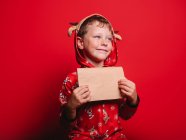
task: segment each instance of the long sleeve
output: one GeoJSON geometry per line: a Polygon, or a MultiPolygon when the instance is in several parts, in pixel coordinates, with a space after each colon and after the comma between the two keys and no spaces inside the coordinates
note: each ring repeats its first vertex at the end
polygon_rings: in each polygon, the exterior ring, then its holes
{"type": "Polygon", "coordinates": [[[69,120],[66,116],[66,112],[65,114],[66,109],[66,105],[73,91],[77,86],[77,77],[75,73],[71,73],[73,74],[69,74],[64,81],[62,85],[62,87],[60,91],[59,97],[60,105],[61,103],[60,110],[60,121],[61,125],[64,130],[64,131],[68,131],[73,127],[74,127],[76,123],[76,119],[72,120],[69,120]]]}
{"type": "Polygon", "coordinates": [[[120,117],[121,117],[126,120],[130,119],[136,112],[140,101],[139,95],[137,99],[137,104],[133,105],[129,103],[126,99],[121,99],[120,102],[119,113],[120,117]]]}

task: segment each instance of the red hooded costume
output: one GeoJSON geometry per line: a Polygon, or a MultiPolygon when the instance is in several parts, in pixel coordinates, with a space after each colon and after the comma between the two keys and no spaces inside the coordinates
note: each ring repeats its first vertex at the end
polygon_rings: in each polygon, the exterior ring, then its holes
{"type": "MultiPolygon", "coordinates": [[[[101,140],[105,139],[109,140],[113,140],[126,139],[121,122],[121,119],[129,119],[136,111],[138,105],[132,107],[127,101],[123,99],[117,100],[111,100],[99,101],[89,102],[83,105],[77,109],[77,114],[75,120],[69,120],[65,115],[64,111],[64,107],[72,93],[75,88],[78,87],[77,75],[75,71],[74,73],[69,74],[64,81],[60,93],[61,112],[60,114],[61,122],[62,126],[70,139],[77,140],[81,140],[85,139],[87,140],[92,139],[101,140]]],[[[85,59],[82,54],[80,49],[78,49],[77,44],[77,34],[83,22],[88,18],[92,16],[96,15],[100,16],[104,18],[108,21],[106,18],[101,15],[97,14],[93,14],[83,19],[78,25],[70,27],[68,32],[70,36],[74,30],[74,45],[76,53],[76,58],[81,67],[86,67],[90,68],[94,66],[85,59]]],[[[117,39],[121,40],[121,37],[117,34],[115,34],[112,28],[113,40],[113,50],[104,62],[104,66],[113,66],[116,64],[118,55],[117,53],[116,40],[117,39]]],[[[111,26],[110,22],[109,23],[111,26]]]]}

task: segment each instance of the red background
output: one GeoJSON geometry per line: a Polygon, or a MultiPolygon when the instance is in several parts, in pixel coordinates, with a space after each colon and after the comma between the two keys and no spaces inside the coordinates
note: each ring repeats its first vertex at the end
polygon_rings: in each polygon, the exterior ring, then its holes
{"type": "Polygon", "coordinates": [[[63,0],[49,1],[41,0],[39,1],[1,0],[0,5],[1,24],[0,51],[0,101],[0,139],[8,139],[12,140],[23,139],[57,139],[63,136],[58,120],[59,108],[58,95],[60,85],[68,72],[72,72],[76,70],[77,65],[73,48],[73,38],[67,38],[68,23],[74,21],[78,21],[88,15],[94,13],[100,13],[107,17],[113,25],[116,30],[119,30],[124,40],[118,43],[119,49],[119,58],[118,65],[123,65],[127,78],[135,82],[137,86],[137,90],[141,98],[141,102],[138,110],[133,118],[124,123],[127,137],[131,140],[177,139],[181,140],[186,139],[185,133],[186,119],[185,107],[186,105],[186,94],[185,90],[186,78],[185,54],[186,48],[186,2],[183,0],[156,0],[152,1],[146,0],[136,0],[132,1],[128,0],[96,0],[90,1],[86,0],[76,1],[61,1],[63,0]]]}

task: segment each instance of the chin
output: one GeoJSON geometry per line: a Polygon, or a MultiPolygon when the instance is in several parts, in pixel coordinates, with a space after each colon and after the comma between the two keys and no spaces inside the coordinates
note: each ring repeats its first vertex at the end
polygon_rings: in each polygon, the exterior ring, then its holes
{"type": "Polygon", "coordinates": [[[105,61],[107,57],[101,57],[97,58],[97,60],[98,62],[105,61]]]}

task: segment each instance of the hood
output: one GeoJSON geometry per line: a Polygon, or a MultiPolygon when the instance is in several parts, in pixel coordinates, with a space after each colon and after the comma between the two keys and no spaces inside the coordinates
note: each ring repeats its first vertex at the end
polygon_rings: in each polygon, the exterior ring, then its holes
{"type": "Polygon", "coordinates": [[[93,16],[97,15],[102,17],[107,20],[111,27],[111,31],[113,35],[113,39],[112,44],[113,48],[111,52],[107,58],[104,62],[104,66],[106,67],[110,66],[114,66],[117,62],[118,56],[118,52],[116,44],[117,39],[118,40],[122,40],[121,36],[114,32],[113,28],[110,22],[103,16],[99,14],[93,14],[89,16],[88,16],[83,19],[76,25],[71,26],[68,30],[68,35],[71,36],[72,36],[72,33],[74,33],[74,46],[76,55],[76,59],[79,65],[81,65],[81,67],[94,67],[94,65],[93,65],[85,59],[77,45],[77,35],[80,28],[83,22],[88,18],[92,16],[93,16]]]}

